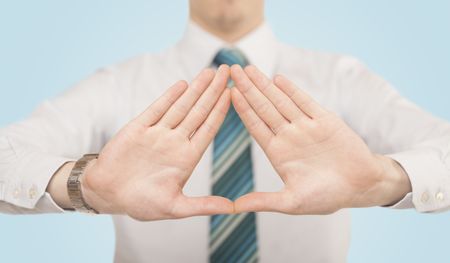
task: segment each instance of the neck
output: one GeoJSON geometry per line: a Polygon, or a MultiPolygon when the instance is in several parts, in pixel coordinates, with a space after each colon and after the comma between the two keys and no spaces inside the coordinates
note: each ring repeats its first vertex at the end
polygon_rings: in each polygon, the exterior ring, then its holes
{"type": "Polygon", "coordinates": [[[216,25],[212,25],[194,16],[191,16],[192,21],[198,24],[201,28],[226,42],[231,44],[237,41],[247,34],[255,29],[262,24],[264,20],[263,17],[257,18],[247,21],[244,23],[239,23],[235,25],[222,25],[220,24],[216,25]]]}

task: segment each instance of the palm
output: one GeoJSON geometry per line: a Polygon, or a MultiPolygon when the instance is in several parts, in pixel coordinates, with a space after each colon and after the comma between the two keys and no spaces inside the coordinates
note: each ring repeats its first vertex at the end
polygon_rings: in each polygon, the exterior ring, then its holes
{"type": "Polygon", "coordinates": [[[272,193],[251,193],[238,199],[235,205],[237,211],[276,211],[292,214],[315,214],[330,213],[349,204],[353,206],[362,206],[367,204],[358,199],[376,184],[382,168],[361,138],[355,133],[338,117],[322,108],[313,100],[285,79],[280,77],[276,86],[254,67],[246,68],[246,75],[241,69],[234,67],[231,72],[238,88],[233,90],[232,99],[236,109],[248,130],[264,150],[276,171],[286,185],[280,192],[272,193]]]}
{"type": "Polygon", "coordinates": [[[273,166],[280,176],[285,179],[286,186],[285,190],[294,198],[298,200],[311,200],[305,204],[296,212],[301,213],[302,209],[313,213],[328,213],[344,207],[351,200],[343,200],[349,196],[338,194],[343,191],[348,192],[359,191],[363,194],[374,182],[368,182],[369,177],[365,176],[368,171],[375,171],[381,167],[374,166],[374,156],[360,138],[342,121],[333,114],[328,114],[319,119],[313,124],[300,123],[291,128],[283,131],[269,145],[267,153],[273,161],[273,166]],[[324,207],[324,199],[333,197],[333,201],[324,207]],[[282,150],[286,148],[286,144],[293,150],[281,154],[282,150]]]}
{"type": "Polygon", "coordinates": [[[182,190],[190,174],[200,159],[199,155],[194,153],[192,146],[187,138],[182,136],[177,131],[161,127],[157,127],[148,131],[146,127],[136,127],[132,124],[123,130],[105,147],[100,156],[99,162],[105,167],[115,167],[116,160],[121,160],[122,164],[126,162],[130,164],[121,166],[122,169],[114,171],[104,171],[105,177],[103,180],[119,186],[122,193],[117,201],[127,208],[126,213],[136,215],[138,218],[146,216],[140,213],[147,211],[146,207],[159,208],[160,204],[175,204],[174,200],[182,195],[182,190]],[[112,176],[117,173],[127,174],[126,177],[112,176]],[[135,200],[141,200],[136,203],[135,200]]]}
{"type": "Polygon", "coordinates": [[[203,197],[188,197],[183,194],[183,188],[207,147],[217,132],[224,118],[230,102],[229,91],[224,91],[228,74],[228,68],[222,66],[214,78],[214,73],[209,70],[203,71],[188,90],[184,84],[178,84],[170,90],[138,117],[127,125],[105,146],[90,173],[86,175],[86,188],[95,188],[97,202],[103,204],[103,212],[114,212],[125,213],[139,220],[151,220],[233,212],[233,202],[224,198],[211,196],[203,197]]]}

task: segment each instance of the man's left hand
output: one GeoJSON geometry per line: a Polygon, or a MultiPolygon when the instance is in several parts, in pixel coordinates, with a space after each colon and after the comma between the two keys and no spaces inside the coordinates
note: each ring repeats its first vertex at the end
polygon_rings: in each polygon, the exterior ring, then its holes
{"type": "Polygon", "coordinates": [[[278,75],[272,81],[253,66],[247,66],[244,70],[235,64],[231,69],[231,76],[237,86],[232,89],[232,103],[249,132],[262,148],[286,186],[278,192],[254,192],[240,197],[235,203],[235,212],[258,211],[271,211],[289,214],[329,214],[343,208],[354,207],[364,207],[394,204],[412,190],[407,174],[398,163],[388,157],[372,153],[363,140],[342,120],[334,114],[326,110],[287,79],[278,75]]]}

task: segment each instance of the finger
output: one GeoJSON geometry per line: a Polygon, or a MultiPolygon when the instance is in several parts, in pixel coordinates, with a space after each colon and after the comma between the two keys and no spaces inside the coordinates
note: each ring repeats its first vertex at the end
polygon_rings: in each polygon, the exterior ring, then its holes
{"type": "Polygon", "coordinates": [[[214,138],[223,122],[225,118],[229,108],[230,104],[230,90],[226,88],[223,92],[221,96],[214,107],[205,121],[191,137],[191,141],[196,147],[201,152],[205,151],[208,146],[214,138]]]}
{"type": "Polygon", "coordinates": [[[185,81],[178,81],[172,86],[160,97],[135,119],[135,120],[139,122],[145,126],[151,126],[159,120],[166,112],[170,107],[186,90],[188,85],[185,81]]]}
{"type": "Polygon", "coordinates": [[[239,65],[233,65],[231,68],[231,76],[240,92],[244,95],[245,98],[261,119],[276,133],[281,127],[281,126],[289,123],[277,110],[270,100],[263,95],[254,85],[243,70],[239,65]]]}
{"type": "Polygon", "coordinates": [[[216,74],[209,87],[201,96],[192,108],[186,117],[177,127],[181,130],[186,133],[186,136],[190,136],[206,119],[226,87],[229,74],[229,66],[225,65],[221,65],[218,69],[216,74]]]}
{"type": "Polygon", "coordinates": [[[242,196],[236,200],[234,204],[236,213],[249,212],[259,212],[263,211],[270,212],[277,212],[288,213],[288,210],[283,192],[253,192],[242,196]]]}
{"type": "Polygon", "coordinates": [[[286,78],[280,75],[274,76],[274,84],[282,90],[285,94],[289,96],[302,111],[312,118],[317,118],[322,116],[328,112],[323,108],[313,99],[307,94],[300,89],[296,87],[293,83],[286,78]]]}
{"type": "Polygon", "coordinates": [[[225,214],[230,214],[234,213],[234,205],[232,201],[226,198],[217,196],[193,197],[181,196],[174,207],[173,214],[176,218],[182,218],[194,216],[210,215],[225,214]]]}
{"type": "Polygon", "coordinates": [[[232,102],[236,111],[244,124],[248,131],[261,147],[265,149],[267,145],[274,135],[273,131],[269,128],[255,112],[241,93],[237,88],[232,88],[231,91],[232,102]]]}
{"type": "Polygon", "coordinates": [[[247,66],[244,70],[247,74],[249,78],[255,85],[272,103],[275,107],[287,120],[292,121],[302,118],[306,116],[288,96],[272,83],[272,81],[259,70],[255,66],[251,65],[252,66],[247,66]]]}
{"type": "Polygon", "coordinates": [[[158,123],[165,126],[170,128],[174,128],[183,120],[197,100],[201,96],[213,79],[215,74],[214,70],[210,69],[204,69],[193,81],[184,94],[178,99],[161,119],[158,123]]]}

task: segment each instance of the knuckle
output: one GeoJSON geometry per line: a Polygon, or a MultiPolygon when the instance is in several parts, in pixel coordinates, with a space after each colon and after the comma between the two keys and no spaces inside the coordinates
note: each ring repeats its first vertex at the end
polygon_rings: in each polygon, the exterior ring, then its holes
{"type": "Polygon", "coordinates": [[[261,114],[263,114],[267,113],[270,108],[270,105],[266,102],[263,103],[259,104],[260,105],[256,106],[256,109],[255,110],[261,114]]]}
{"type": "Polygon", "coordinates": [[[290,97],[292,100],[297,101],[297,103],[299,107],[304,106],[310,103],[312,99],[308,96],[300,91],[299,89],[295,89],[295,90],[290,97]]]}
{"type": "Polygon", "coordinates": [[[299,106],[300,108],[305,107],[307,107],[313,102],[311,98],[309,97],[299,97],[300,104],[299,106]]]}
{"type": "Polygon", "coordinates": [[[175,207],[177,206],[175,205],[174,205],[171,207],[164,206],[166,207],[162,208],[161,212],[164,218],[176,219],[181,217],[181,216],[178,211],[175,207]]]}
{"type": "Polygon", "coordinates": [[[304,213],[304,199],[301,195],[297,194],[296,195],[292,195],[290,196],[288,204],[289,208],[290,211],[295,214],[300,214],[304,213]]]}
{"type": "Polygon", "coordinates": [[[288,97],[292,100],[294,100],[297,95],[296,94],[298,91],[298,89],[294,89],[296,90],[289,90],[285,92],[288,97]]]}
{"type": "Polygon", "coordinates": [[[164,217],[174,219],[178,219],[183,217],[182,213],[181,212],[179,202],[177,198],[174,198],[176,199],[172,200],[171,205],[167,205],[162,207],[161,210],[164,215],[164,217]]]}
{"type": "Polygon", "coordinates": [[[240,88],[241,93],[245,94],[249,92],[251,89],[252,88],[250,84],[249,86],[248,84],[241,81],[235,83],[242,88],[240,88]]]}
{"type": "Polygon", "coordinates": [[[255,120],[248,123],[248,130],[251,131],[257,130],[257,129],[261,123],[260,121],[255,120]]]}
{"type": "Polygon", "coordinates": [[[301,94],[301,93],[299,89],[295,89],[289,96],[292,98],[302,97],[301,94]]]}
{"type": "Polygon", "coordinates": [[[191,91],[195,97],[199,97],[203,92],[201,88],[202,84],[199,83],[199,85],[194,85],[191,89],[191,91]]]}
{"type": "Polygon", "coordinates": [[[173,104],[178,98],[179,97],[173,96],[169,96],[167,95],[162,98],[164,104],[173,104]]]}
{"type": "Polygon", "coordinates": [[[269,89],[270,88],[272,84],[271,81],[262,77],[259,77],[261,85],[260,86],[261,91],[265,91],[269,89]]]}
{"type": "Polygon", "coordinates": [[[288,125],[284,125],[283,123],[279,123],[275,125],[272,129],[272,130],[275,134],[279,134],[284,132],[287,129],[288,125]]]}
{"type": "MultiPolygon", "coordinates": [[[[191,137],[191,136],[193,132],[183,125],[180,125],[174,130],[180,133],[179,134],[182,136],[186,136],[191,137]]],[[[162,146],[165,147],[167,146],[162,146]]]]}
{"type": "Polygon", "coordinates": [[[195,105],[192,110],[194,112],[198,115],[202,117],[208,115],[209,111],[208,107],[206,105],[202,104],[198,103],[200,104],[195,105]]]}
{"type": "Polygon", "coordinates": [[[159,108],[152,108],[154,109],[150,109],[150,114],[152,118],[156,118],[162,115],[163,113],[161,109],[159,108]]]}
{"type": "Polygon", "coordinates": [[[174,106],[175,111],[180,114],[185,114],[189,109],[188,105],[183,103],[179,103],[174,106]]]}
{"type": "Polygon", "coordinates": [[[274,102],[274,104],[277,108],[281,110],[285,108],[287,104],[285,100],[281,99],[276,99],[274,102]]]}

